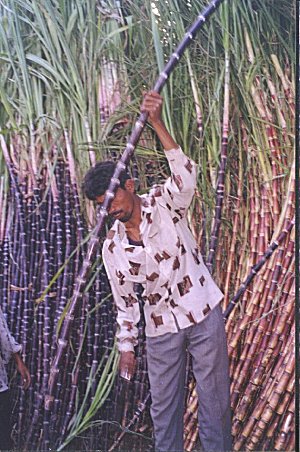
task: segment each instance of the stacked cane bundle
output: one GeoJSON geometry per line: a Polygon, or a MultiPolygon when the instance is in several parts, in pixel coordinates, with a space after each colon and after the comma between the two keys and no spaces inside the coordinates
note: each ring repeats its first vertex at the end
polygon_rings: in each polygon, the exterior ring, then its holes
{"type": "MultiPolygon", "coordinates": [[[[230,210],[234,212],[232,223],[232,237],[229,241],[224,227],[216,257],[216,275],[225,291],[224,309],[228,306],[229,294],[241,292],[240,312],[236,311],[227,322],[230,361],[234,443],[237,450],[291,450],[295,447],[294,420],[294,397],[295,365],[294,358],[295,338],[294,309],[295,295],[294,260],[295,172],[291,136],[287,131],[287,124],[292,124],[295,116],[293,97],[293,87],[286,73],[281,69],[277,58],[272,54],[273,69],[278,76],[276,83],[264,67],[262,76],[257,76],[251,81],[250,90],[255,110],[252,114],[260,124],[260,136],[254,137],[258,141],[254,142],[242,117],[241,122],[241,145],[236,170],[239,176],[236,187],[229,178],[226,188],[231,195],[227,198],[224,215],[228,216],[230,210]],[[248,184],[242,178],[243,152],[247,152],[248,184]],[[268,247],[271,242],[277,249],[272,253],[268,247]],[[264,264],[257,276],[254,270],[264,264]],[[291,170],[288,174],[284,170],[287,164],[291,170]],[[224,258],[228,268],[224,273],[224,258]],[[245,187],[249,192],[245,200],[245,187]],[[275,126],[278,120],[281,126],[275,126]]],[[[192,450],[197,438],[197,396],[192,383],[185,420],[186,450],[192,450]]],[[[255,58],[249,35],[245,32],[249,63],[253,64],[255,58]]]]}

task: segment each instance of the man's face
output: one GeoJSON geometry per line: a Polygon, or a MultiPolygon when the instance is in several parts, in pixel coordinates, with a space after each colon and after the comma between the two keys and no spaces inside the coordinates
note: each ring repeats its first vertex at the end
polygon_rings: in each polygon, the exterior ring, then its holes
{"type": "MultiPolygon", "coordinates": [[[[109,214],[112,218],[117,219],[124,223],[130,220],[133,212],[134,204],[134,193],[131,188],[131,185],[128,180],[125,184],[125,189],[119,187],[109,209],[109,214]]],[[[96,198],[97,203],[100,204],[104,202],[105,195],[101,195],[96,198]]]]}

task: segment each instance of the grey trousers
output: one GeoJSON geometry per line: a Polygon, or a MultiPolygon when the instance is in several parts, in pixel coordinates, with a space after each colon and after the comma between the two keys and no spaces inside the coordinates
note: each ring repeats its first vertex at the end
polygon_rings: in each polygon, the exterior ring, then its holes
{"type": "Polygon", "coordinates": [[[193,372],[196,380],[196,385],[199,402],[198,420],[199,424],[199,434],[203,450],[207,452],[232,451],[231,432],[231,418],[229,384],[228,357],[224,322],[220,306],[218,304],[202,322],[181,330],[177,333],[170,333],[153,338],[147,338],[147,360],[152,402],[151,409],[151,415],[154,427],[155,441],[155,451],[160,452],[183,452],[184,387],[187,351],[192,355],[193,372]]]}

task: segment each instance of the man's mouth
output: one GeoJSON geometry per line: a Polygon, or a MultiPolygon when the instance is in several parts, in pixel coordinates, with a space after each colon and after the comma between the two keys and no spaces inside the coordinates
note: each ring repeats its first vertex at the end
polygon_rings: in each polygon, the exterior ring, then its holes
{"type": "Polygon", "coordinates": [[[114,217],[115,218],[117,218],[121,215],[122,211],[123,210],[118,210],[116,211],[111,213],[110,215],[114,217]]]}

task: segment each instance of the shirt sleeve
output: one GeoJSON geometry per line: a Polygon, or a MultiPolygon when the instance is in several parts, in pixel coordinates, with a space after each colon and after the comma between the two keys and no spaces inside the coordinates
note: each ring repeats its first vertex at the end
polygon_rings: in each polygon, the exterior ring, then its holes
{"type": "Polygon", "coordinates": [[[11,334],[9,330],[3,313],[0,307],[0,350],[1,354],[4,364],[8,364],[9,361],[12,355],[20,351],[22,347],[15,340],[11,334]]]}
{"type": "Polygon", "coordinates": [[[166,201],[174,208],[180,209],[182,214],[187,210],[192,200],[196,188],[197,174],[197,167],[196,163],[184,154],[181,148],[164,151],[169,164],[171,175],[166,181],[164,185],[164,191],[163,195],[166,201]]]}
{"type": "Polygon", "coordinates": [[[116,335],[117,339],[118,350],[121,352],[126,352],[130,351],[134,352],[134,348],[137,344],[138,332],[137,324],[140,319],[140,312],[138,300],[134,290],[134,286],[132,282],[123,280],[116,267],[108,264],[105,258],[105,250],[103,250],[103,259],[106,271],[110,284],[114,301],[117,308],[117,322],[118,326],[116,335]]]}

